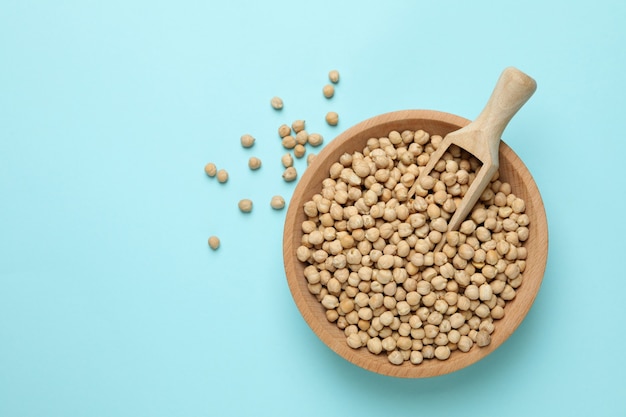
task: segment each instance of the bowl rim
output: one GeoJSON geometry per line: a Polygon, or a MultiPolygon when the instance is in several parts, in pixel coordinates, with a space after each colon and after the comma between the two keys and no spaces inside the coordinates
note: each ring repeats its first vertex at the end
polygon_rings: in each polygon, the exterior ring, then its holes
{"type": "MultiPolygon", "coordinates": [[[[324,147],[298,181],[287,210],[283,235],[283,259],[286,276],[291,295],[306,323],[321,340],[338,355],[357,366],[376,373],[401,378],[418,378],[438,376],[459,370],[478,362],[499,347],[512,334],[527,315],[536,297],[544,277],[547,262],[548,240],[548,231],[545,210],[538,187],[527,168],[521,160],[503,140],[500,146],[500,158],[508,161],[519,168],[510,175],[519,175],[521,184],[528,190],[528,194],[533,196],[530,206],[533,214],[533,221],[530,226],[533,240],[533,265],[528,265],[524,275],[531,271],[533,280],[525,280],[522,286],[523,298],[519,292],[515,299],[507,304],[507,315],[495,323],[507,323],[487,347],[480,348],[475,347],[467,353],[454,352],[447,361],[429,360],[415,366],[408,361],[399,366],[390,364],[385,355],[373,355],[365,348],[354,350],[345,344],[345,336],[341,339],[336,336],[344,333],[333,323],[328,322],[321,313],[323,308],[317,299],[306,290],[305,278],[297,273],[299,261],[295,258],[295,251],[299,245],[295,238],[301,235],[298,213],[306,195],[315,193],[313,181],[317,173],[332,155],[342,152],[344,142],[359,137],[367,136],[368,132],[385,128],[387,132],[394,130],[388,128],[410,121],[414,124],[421,123],[425,125],[431,123],[448,125],[455,130],[470,123],[468,119],[449,113],[433,110],[401,110],[374,116],[354,125],[341,133],[324,147]],[[514,303],[513,314],[509,311],[514,303]]],[[[355,145],[354,150],[361,150],[355,145]]]]}

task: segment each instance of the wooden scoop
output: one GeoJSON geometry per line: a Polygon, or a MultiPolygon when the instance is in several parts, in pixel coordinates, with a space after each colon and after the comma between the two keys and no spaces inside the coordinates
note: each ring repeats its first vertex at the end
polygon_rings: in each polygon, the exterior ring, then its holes
{"type": "MultiPolygon", "coordinates": [[[[468,215],[490,182],[499,167],[499,148],[501,135],[509,122],[519,109],[523,106],[536,90],[536,83],[532,78],[515,68],[509,66],[502,73],[485,107],[476,119],[465,127],[447,134],[437,149],[431,156],[428,163],[421,171],[418,178],[409,192],[409,198],[413,197],[417,185],[422,177],[428,175],[449,147],[454,144],[475,156],[483,164],[448,224],[448,231],[456,230],[468,215]]],[[[445,235],[434,250],[439,251],[445,242],[445,235]]]]}

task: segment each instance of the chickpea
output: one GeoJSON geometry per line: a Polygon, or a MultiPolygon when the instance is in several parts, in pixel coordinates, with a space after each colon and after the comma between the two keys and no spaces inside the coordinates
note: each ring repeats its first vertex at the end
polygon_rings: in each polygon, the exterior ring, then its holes
{"type": "Polygon", "coordinates": [[[459,340],[457,344],[458,349],[462,352],[468,352],[471,348],[473,346],[473,342],[471,338],[466,335],[462,335],[459,340]]]}
{"type": "Polygon", "coordinates": [[[338,123],[338,115],[336,112],[332,111],[326,114],[325,119],[328,124],[332,126],[336,126],[338,123]]]}
{"type": "Polygon", "coordinates": [[[305,155],[306,151],[306,148],[301,144],[296,144],[294,148],[294,156],[297,158],[301,158],[305,155]]]}
{"type": "Polygon", "coordinates": [[[304,145],[308,142],[308,133],[306,130],[302,130],[298,132],[297,132],[295,137],[296,141],[297,144],[304,145]]]}
{"type": "Polygon", "coordinates": [[[249,168],[252,170],[256,170],[260,168],[262,164],[261,160],[259,158],[255,157],[250,157],[248,163],[249,168]]]}
{"type": "Polygon", "coordinates": [[[245,148],[249,148],[253,146],[255,142],[255,138],[252,136],[248,134],[245,134],[240,137],[241,145],[245,148]]]}
{"type": "Polygon", "coordinates": [[[270,102],[271,106],[276,110],[281,110],[283,107],[283,100],[279,97],[276,96],[272,98],[270,102]]]}
{"type": "Polygon", "coordinates": [[[280,210],[284,208],[285,206],[285,201],[283,197],[279,195],[274,195],[276,196],[273,196],[270,202],[270,206],[274,209],[276,210],[280,210]]]}
{"type": "Polygon", "coordinates": [[[321,303],[326,309],[334,309],[338,307],[339,305],[339,301],[337,297],[330,294],[327,294],[322,298],[321,303]]]}
{"type": "Polygon", "coordinates": [[[335,84],[339,82],[339,80],[340,76],[338,71],[336,70],[331,70],[329,73],[329,80],[333,83],[335,84]]]}
{"type": "Polygon", "coordinates": [[[295,148],[297,144],[296,140],[293,136],[289,135],[287,135],[283,137],[282,142],[282,146],[287,149],[291,149],[295,148]]]}
{"type": "Polygon", "coordinates": [[[437,359],[441,360],[445,360],[449,358],[451,353],[449,347],[444,345],[445,346],[439,346],[435,349],[434,354],[437,359]]]}
{"type": "Polygon", "coordinates": [[[308,135],[308,142],[311,146],[315,147],[320,146],[323,142],[323,136],[317,133],[313,133],[308,135]]]}
{"type": "Polygon", "coordinates": [[[291,129],[288,125],[284,124],[278,128],[278,133],[281,139],[282,138],[291,134],[291,129]]]}
{"type": "Polygon", "coordinates": [[[477,335],[476,338],[476,344],[480,347],[488,346],[491,342],[491,336],[488,332],[484,330],[480,330],[477,335]]]}
{"type": "Polygon", "coordinates": [[[283,176],[284,181],[289,182],[295,181],[297,177],[297,173],[296,169],[292,166],[288,167],[287,167],[283,173],[282,178],[283,176]]]}
{"type": "Polygon", "coordinates": [[[218,182],[222,183],[226,183],[227,182],[229,177],[228,172],[224,169],[220,169],[216,174],[218,182]]]}
{"type": "Polygon", "coordinates": [[[303,120],[296,120],[292,123],[291,127],[293,131],[297,134],[305,129],[305,121],[303,120]]]}
{"type": "Polygon", "coordinates": [[[404,362],[404,358],[401,352],[397,350],[393,350],[393,351],[389,353],[388,358],[389,362],[395,365],[400,365],[404,362]]]}
{"type": "Polygon", "coordinates": [[[383,349],[381,340],[377,337],[372,337],[374,338],[369,339],[366,345],[369,351],[374,354],[376,355],[381,353],[383,349]]]}
{"type": "Polygon", "coordinates": [[[287,153],[282,156],[281,161],[284,167],[287,168],[292,167],[294,162],[293,158],[290,153],[287,153]]]}
{"type": "Polygon", "coordinates": [[[323,95],[328,99],[332,98],[334,94],[334,87],[330,84],[328,84],[323,87],[323,95]]]}
{"type": "Polygon", "coordinates": [[[249,199],[243,199],[239,201],[238,206],[241,211],[245,213],[248,213],[252,211],[253,202],[249,199]]]}
{"type": "Polygon", "coordinates": [[[217,171],[216,165],[214,163],[210,162],[206,164],[204,168],[205,172],[209,177],[213,177],[216,175],[217,171]]]}
{"type": "Polygon", "coordinates": [[[209,245],[211,249],[216,250],[219,248],[220,244],[220,239],[216,236],[210,236],[208,240],[208,245],[209,245]]]}

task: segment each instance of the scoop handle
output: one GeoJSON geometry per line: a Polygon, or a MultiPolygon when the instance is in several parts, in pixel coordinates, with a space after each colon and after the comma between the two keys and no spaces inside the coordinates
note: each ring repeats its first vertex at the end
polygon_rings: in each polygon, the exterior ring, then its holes
{"type": "Polygon", "coordinates": [[[525,104],[535,91],[537,86],[535,80],[521,71],[513,67],[507,67],[502,72],[486,105],[479,115],[472,123],[474,128],[482,130],[490,140],[495,141],[495,145],[499,145],[501,136],[509,122],[521,107],[525,104]]]}

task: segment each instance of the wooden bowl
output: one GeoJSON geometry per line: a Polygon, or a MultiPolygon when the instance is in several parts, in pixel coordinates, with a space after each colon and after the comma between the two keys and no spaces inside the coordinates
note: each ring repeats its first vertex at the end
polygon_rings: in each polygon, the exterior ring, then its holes
{"type": "Polygon", "coordinates": [[[465,353],[455,350],[445,362],[435,359],[424,360],[420,365],[411,364],[408,360],[399,366],[390,363],[385,354],[373,355],[365,347],[355,350],[348,346],[343,331],[326,319],[324,306],[309,292],[303,273],[305,265],[296,259],[296,250],[300,244],[302,235],[301,224],[306,219],[302,207],[316,193],[320,193],[322,181],[328,176],[330,166],[345,152],[362,151],[370,137],[386,137],[390,131],[416,130],[421,129],[429,133],[443,136],[468,124],[469,120],[452,114],[426,110],[406,110],[379,115],[357,124],[339,135],[322,150],[303,174],[296,187],[290,202],[286,217],[283,241],[283,254],[287,281],[294,300],[304,319],[321,340],[340,356],[358,366],[376,373],[397,377],[410,378],[430,377],[449,373],[466,367],[480,360],[498,348],[515,330],[527,314],[539,290],[543,277],[547,260],[548,232],[545,211],[539,191],[529,171],[517,155],[502,141],[500,147],[500,179],[511,184],[512,192],[525,200],[527,214],[530,220],[530,235],[525,244],[527,251],[526,268],[522,285],[517,290],[516,297],[506,305],[504,318],[495,321],[495,328],[490,345],[481,348],[475,345],[469,352],[465,353]]]}

